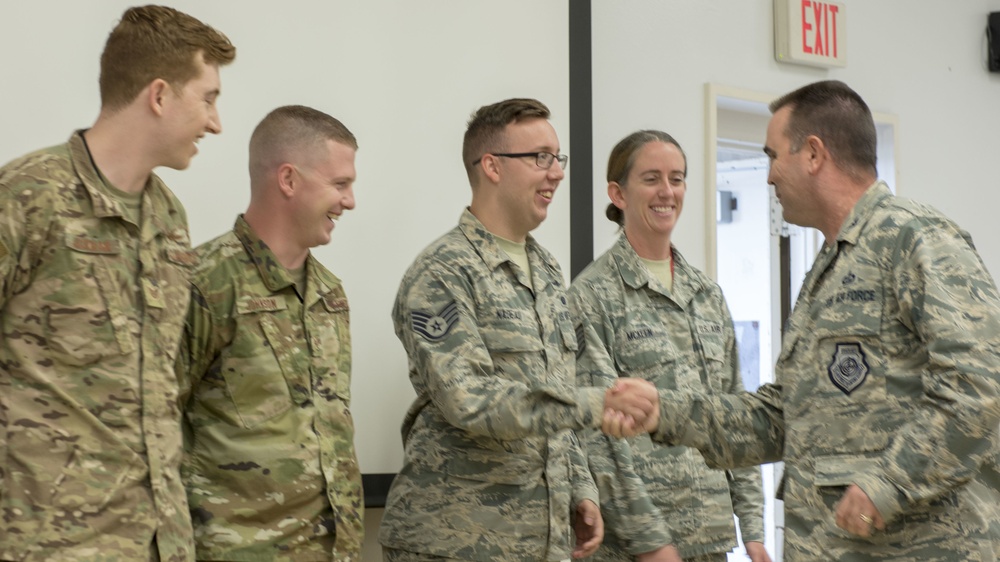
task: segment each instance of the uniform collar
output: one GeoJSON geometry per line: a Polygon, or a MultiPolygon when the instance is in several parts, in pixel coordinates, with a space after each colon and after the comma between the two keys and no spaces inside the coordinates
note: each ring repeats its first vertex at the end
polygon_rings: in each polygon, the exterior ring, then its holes
{"type": "MultiPolygon", "coordinates": [[[[278,260],[266,243],[258,237],[242,215],[238,215],[233,230],[256,268],[265,286],[270,292],[275,293],[293,286],[294,282],[287,270],[278,260]]],[[[310,252],[307,256],[304,266],[306,270],[307,288],[304,300],[307,306],[326,295],[339,285],[339,280],[334,277],[323,268],[310,252]]]]}
{"type": "Polygon", "coordinates": [[[239,215],[234,226],[234,233],[243,245],[247,254],[257,269],[261,279],[269,291],[277,292],[295,284],[284,266],[282,266],[266,243],[257,236],[245,219],[243,215],[239,215]]]}
{"type": "MultiPolygon", "coordinates": [[[[510,261],[509,257],[499,246],[494,235],[486,229],[484,225],[466,208],[461,215],[459,226],[466,237],[476,249],[490,270],[494,270],[505,262],[510,261]]],[[[526,238],[525,248],[530,257],[532,254],[541,255],[540,247],[530,234],[526,238]]]]}
{"type": "MultiPolygon", "coordinates": [[[[486,266],[490,271],[494,271],[506,262],[512,262],[511,258],[498,245],[495,237],[467,207],[460,217],[459,228],[480,256],[486,266]]],[[[526,238],[525,248],[531,267],[532,284],[536,292],[542,290],[546,284],[553,280],[562,279],[558,267],[546,252],[537,243],[529,233],[526,238]],[[540,268],[546,268],[548,275],[540,275],[540,268]]]]}
{"type": "MultiPolygon", "coordinates": [[[[120,202],[109,195],[102,187],[104,182],[92,159],[83,135],[86,130],[77,130],[71,136],[68,143],[73,167],[91,201],[94,214],[97,218],[125,217],[120,202]]],[[[150,241],[160,233],[166,233],[171,236],[175,227],[171,227],[167,219],[173,219],[177,211],[174,207],[165,185],[159,177],[150,173],[143,191],[142,206],[142,241],[150,241]]]]}
{"type": "Polygon", "coordinates": [[[688,264],[681,253],[671,244],[671,250],[674,274],[672,291],[668,292],[658,280],[654,279],[649,271],[628,241],[626,236],[623,232],[611,250],[623,282],[633,289],[639,289],[646,285],[652,290],[669,298],[680,304],[686,303],[696,294],[703,289],[705,284],[700,274],[688,264]]]}
{"type": "Polygon", "coordinates": [[[854,245],[860,236],[865,225],[870,217],[881,204],[888,198],[892,197],[892,193],[884,181],[879,180],[870,186],[854,206],[844,222],[837,237],[837,241],[844,241],[854,245]]]}

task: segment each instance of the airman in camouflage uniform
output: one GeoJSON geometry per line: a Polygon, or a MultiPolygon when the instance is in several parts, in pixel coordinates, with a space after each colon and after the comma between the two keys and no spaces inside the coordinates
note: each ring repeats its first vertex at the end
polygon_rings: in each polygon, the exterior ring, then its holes
{"type": "MultiPolygon", "coordinates": [[[[732,320],[719,286],[686,261],[670,241],[686,196],[687,157],[673,136],[658,130],[642,130],[626,136],[613,147],[606,169],[610,202],[605,215],[623,229],[616,244],[581,272],[570,286],[569,294],[581,341],[577,359],[577,376],[580,386],[611,387],[619,376],[646,380],[666,390],[695,390],[717,395],[743,392],[732,320]]],[[[615,440],[593,430],[579,432],[600,494],[608,533],[594,560],[626,562],[658,556],[657,560],[726,561],[726,553],[737,545],[733,513],[739,516],[741,534],[753,562],[771,562],[763,545],[763,501],[760,472],[756,467],[725,471],[709,469],[697,450],[654,443],[646,433],[627,440],[615,440]]]]}
{"type": "Polygon", "coordinates": [[[470,120],[462,154],[474,189],[472,205],[462,215],[458,226],[423,250],[403,277],[393,311],[394,328],[409,357],[410,379],[417,396],[403,422],[404,465],[390,488],[379,537],[387,561],[416,560],[537,561],[569,558],[572,548],[572,530],[577,531],[576,555],[590,554],[598,546],[604,529],[596,503],[599,497],[572,429],[600,426],[605,397],[604,389],[576,387],[574,361],[577,346],[559,265],[528,233],[541,223],[566,165],[546,107],[535,100],[514,99],[483,107],[470,120]],[[571,530],[571,511],[577,516],[571,530]]]}
{"type": "Polygon", "coordinates": [[[765,385],[755,394],[727,397],[688,393],[662,393],[662,419],[653,438],[698,447],[712,465],[727,467],[784,459],[785,557],[787,561],[839,560],[995,561],[997,491],[984,485],[980,469],[993,459],[1000,420],[1000,297],[968,234],[932,208],[893,196],[884,183],[875,181],[875,131],[870,112],[860,97],[841,82],[820,82],[805,87],[774,102],[766,150],[772,161],[769,179],[781,199],[787,221],[819,227],[828,240],[804,282],[785,332],[774,385],[765,385]],[[840,215],[830,207],[838,204],[845,205],[840,215]]]}
{"type": "Polygon", "coordinates": [[[274,110],[257,126],[250,144],[252,199],[246,215],[238,218],[233,230],[197,248],[201,261],[192,279],[192,300],[183,342],[186,350],[179,369],[185,388],[185,476],[199,560],[252,561],[359,561],[363,535],[363,505],[360,474],[354,448],[354,428],[350,410],[351,345],[348,302],[340,281],[313,257],[308,248],[328,243],[334,218],[354,207],[353,187],[356,140],[338,120],[311,108],[288,106],[274,110]]]}
{"type": "Polygon", "coordinates": [[[31,153],[0,168],[0,542],[0,560],[35,561],[187,561],[193,559],[192,531],[179,470],[183,449],[173,365],[188,299],[188,278],[194,264],[183,206],[152,171],[153,166],[187,167],[198,137],[221,130],[213,101],[218,92],[218,65],[232,61],[235,49],[219,32],[176,10],[154,6],[129,9],[109,38],[102,60],[102,111],[93,128],[73,134],[66,144],[31,153]],[[144,57],[174,65],[174,71],[191,73],[185,78],[150,75],[145,67],[133,69],[131,90],[118,82],[129,72],[120,59],[146,64],[144,57]],[[141,50],[151,40],[158,47],[155,56],[141,50]],[[158,118],[151,120],[149,103],[160,104],[158,118]],[[188,134],[177,135],[177,121],[186,121],[188,134]],[[195,109],[184,104],[184,99],[198,97],[195,109]]]}
{"type": "MultiPolygon", "coordinates": [[[[743,391],[731,318],[719,287],[701,272],[689,265],[675,248],[673,253],[674,277],[671,291],[653,278],[623,234],[615,245],[574,279],[569,292],[585,343],[577,361],[578,383],[582,386],[610,387],[617,376],[640,377],[668,390],[694,390],[712,394],[737,393],[743,391]]],[[[738,514],[743,541],[763,543],[763,498],[758,467],[726,471],[709,469],[698,450],[654,443],[647,434],[619,441],[593,431],[580,433],[600,494],[608,533],[594,560],[632,560],[634,556],[673,543],[685,560],[714,553],[724,559],[725,553],[737,545],[732,513],[738,514]]]]}

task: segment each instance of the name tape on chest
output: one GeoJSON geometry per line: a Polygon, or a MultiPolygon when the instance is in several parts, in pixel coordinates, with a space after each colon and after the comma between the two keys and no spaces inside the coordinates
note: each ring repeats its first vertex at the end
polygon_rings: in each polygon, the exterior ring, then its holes
{"type": "Polygon", "coordinates": [[[93,238],[82,235],[70,236],[67,241],[67,245],[74,250],[85,253],[96,254],[116,254],[120,253],[120,245],[118,241],[107,239],[105,240],[93,238]]]}
{"type": "Polygon", "coordinates": [[[415,311],[411,312],[411,326],[413,330],[427,340],[433,342],[441,341],[452,329],[458,323],[459,315],[456,301],[452,301],[436,313],[432,313],[423,311],[415,311]]]}
{"type": "Polygon", "coordinates": [[[648,339],[655,337],[655,333],[651,327],[640,327],[635,329],[625,331],[626,341],[630,342],[648,339]]]}
{"type": "Polygon", "coordinates": [[[237,304],[237,311],[242,314],[260,312],[272,312],[287,309],[287,303],[283,297],[267,296],[269,297],[250,297],[239,300],[237,304]]]}

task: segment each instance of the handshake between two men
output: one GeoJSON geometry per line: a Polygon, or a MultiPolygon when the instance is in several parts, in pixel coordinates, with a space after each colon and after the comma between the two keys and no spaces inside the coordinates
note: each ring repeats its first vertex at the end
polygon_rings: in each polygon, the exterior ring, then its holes
{"type": "Polygon", "coordinates": [[[657,427],[660,418],[658,389],[651,383],[643,379],[626,377],[621,377],[605,392],[605,408],[601,428],[604,433],[613,437],[632,437],[641,433],[654,431],[657,427]]]}

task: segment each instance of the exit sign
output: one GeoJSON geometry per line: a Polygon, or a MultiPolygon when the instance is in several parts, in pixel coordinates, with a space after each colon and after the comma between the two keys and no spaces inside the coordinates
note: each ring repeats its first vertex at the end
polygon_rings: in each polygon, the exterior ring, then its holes
{"type": "Polygon", "coordinates": [[[813,0],[774,0],[775,40],[775,59],[779,62],[783,62],[822,67],[846,67],[846,11],[844,3],[813,0]]]}

